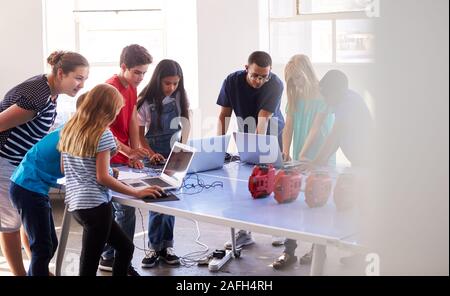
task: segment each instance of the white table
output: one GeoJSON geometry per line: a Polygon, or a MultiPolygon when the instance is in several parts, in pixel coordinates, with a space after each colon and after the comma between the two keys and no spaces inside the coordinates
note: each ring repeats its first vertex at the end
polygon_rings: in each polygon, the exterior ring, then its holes
{"type": "MultiPolygon", "coordinates": [[[[357,210],[341,212],[337,211],[331,197],[325,206],[318,208],[310,208],[306,205],[302,191],[297,200],[286,204],[278,204],[272,196],[260,199],[253,199],[248,190],[248,178],[251,174],[252,166],[236,163],[226,164],[223,169],[201,173],[197,175],[207,184],[217,181],[223,182],[223,188],[217,187],[203,191],[197,194],[189,195],[193,190],[181,190],[176,193],[180,200],[154,203],[150,203],[118,193],[113,193],[113,200],[125,205],[175,216],[231,227],[233,239],[235,228],[278,236],[286,237],[316,244],[314,249],[311,275],[321,275],[323,270],[326,246],[332,245],[338,247],[342,245],[348,246],[347,239],[357,233],[357,210]]],[[[70,226],[70,214],[65,210],[56,261],[56,275],[60,275],[62,262],[70,226]]],[[[132,170],[127,167],[120,170],[132,170]]]]}

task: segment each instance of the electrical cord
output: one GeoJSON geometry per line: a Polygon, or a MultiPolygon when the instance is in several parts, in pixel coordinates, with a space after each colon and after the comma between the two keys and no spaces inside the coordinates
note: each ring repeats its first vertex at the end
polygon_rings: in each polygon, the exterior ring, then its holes
{"type": "Polygon", "coordinates": [[[210,184],[206,184],[199,176],[198,174],[194,173],[193,174],[189,174],[183,181],[182,185],[180,189],[184,189],[187,190],[182,193],[185,195],[193,195],[201,193],[203,190],[208,189],[219,187],[223,188],[223,182],[221,181],[215,181],[210,184]],[[185,192],[190,190],[197,190],[193,192],[185,192]],[[194,181],[190,183],[189,181],[194,181]]]}
{"type": "MultiPolygon", "coordinates": [[[[180,265],[190,268],[196,265],[203,260],[208,253],[209,249],[208,245],[204,244],[200,240],[201,235],[199,226],[197,221],[192,219],[188,219],[195,223],[197,235],[194,242],[204,248],[202,250],[191,252],[179,257],[180,261],[180,265]]],[[[135,247],[139,250],[143,251],[146,257],[151,255],[151,252],[149,248],[146,243],[146,238],[147,231],[145,230],[144,221],[142,213],[140,209],[138,209],[141,219],[141,225],[143,233],[143,248],[136,246],[135,247]]]]}

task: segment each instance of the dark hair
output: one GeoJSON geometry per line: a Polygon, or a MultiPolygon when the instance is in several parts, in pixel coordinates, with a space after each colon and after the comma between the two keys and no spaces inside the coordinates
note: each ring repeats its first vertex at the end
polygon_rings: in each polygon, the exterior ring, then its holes
{"type": "Polygon", "coordinates": [[[141,46],[136,44],[131,44],[133,45],[126,46],[122,51],[120,58],[120,65],[125,64],[128,70],[136,66],[145,65],[151,64],[153,62],[153,58],[145,48],[141,46]]]}
{"type": "Polygon", "coordinates": [[[85,67],[89,67],[89,63],[85,57],[78,53],[66,51],[55,51],[49,55],[47,59],[47,63],[52,67],[52,71],[53,75],[56,75],[59,68],[61,68],[64,74],[68,74],[69,72],[73,72],[77,67],[81,66],[85,67]]]}
{"type": "Polygon", "coordinates": [[[162,102],[165,97],[161,87],[162,79],[166,77],[177,76],[180,78],[178,86],[173,94],[175,95],[180,94],[180,101],[181,117],[188,119],[188,112],[189,104],[184,86],[184,79],[181,67],[176,61],[166,59],[159,62],[154,71],[151,79],[147,86],[143,89],[139,95],[140,99],[137,104],[137,108],[140,109],[144,103],[155,104],[158,116],[157,120],[158,126],[153,128],[154,130],[162,128],[161,121],[161,117],[163,106],[162,102]]]}
{"type": "Polygon", "coordinates": [[[273,66],[272,65],[272,61],[271,57],[268,53],[261,51],[255,51],[249,56],[248,61],[248,65],[255,64],[260,67],[266,68],[265,67],[273,66]]]}
{"type": "Polygon", "coordinates": [[[321,80],[319,84],[322,95],[326,97],[329,96],[333,96],[337,98],[341,98],[347,92],[348,88],[348,79],[345,73],[341,71],[337,70],[329,70],[324,76],[321,80]]]}

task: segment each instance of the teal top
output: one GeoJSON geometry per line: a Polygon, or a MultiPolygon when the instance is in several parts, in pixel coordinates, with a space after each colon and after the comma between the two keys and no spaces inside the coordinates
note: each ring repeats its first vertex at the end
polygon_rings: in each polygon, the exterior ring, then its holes
{"type": "MultiPolygon", "coordinates": [[[[297,100],[297,108],[293,115],[293,159],[297,160],[303,146],[311,129],[316,115],[321,113],[325,113],[327,114],[324,120],[319,133],[314,143],[309,148],[306,154],[306,157],[311,160],[315,158],[326,138],[331,131],[334,121],[334,116],[329,110],[324,100],[319,98],[317,99],[301,99],[297,100]]],[[[331,165],[335,165],[336,161],[335,154],[330,157],[328,164],[331,165]]]]}

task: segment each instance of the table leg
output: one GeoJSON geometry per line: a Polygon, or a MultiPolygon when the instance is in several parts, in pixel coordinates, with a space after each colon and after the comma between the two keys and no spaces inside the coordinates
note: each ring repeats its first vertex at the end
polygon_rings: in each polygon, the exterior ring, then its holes
{"type": "Polygon", "coordinates": [[[237,252],[236,251],[236,242],[235,229],[233,228],[231,228],[231,236],[232,248],[232,252],[235,256],[237,252]]]}
{"type": "Polygon", "coordinates": [[[326,245],[324,245],[314,244],[313,251],[313,256],[311,268],[310,273],[311,276],[318,276],[323,275],[324,266],[326,255],[326,245]]]}
{"type": "Polygon", "coordinates": [[[61,273],[62,264],[64,257],[64,255],[70,230],[71,218],[71,214],[68,210],[66,205],[64,212],[63,218],[62,221],[61,230],[57,252],[56,260],[55,275],[60,277],[61,273]]]}

